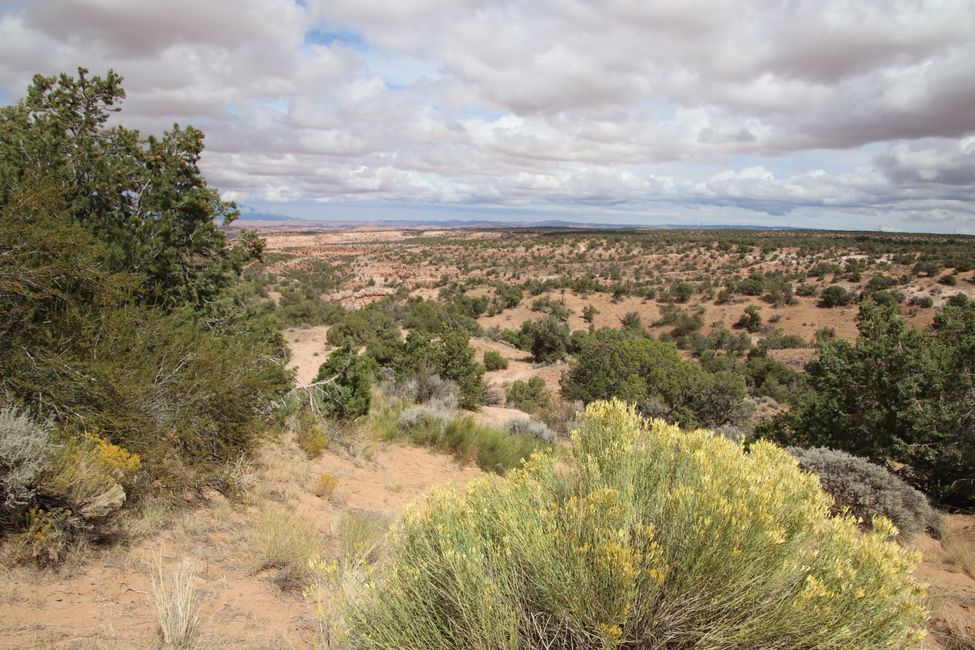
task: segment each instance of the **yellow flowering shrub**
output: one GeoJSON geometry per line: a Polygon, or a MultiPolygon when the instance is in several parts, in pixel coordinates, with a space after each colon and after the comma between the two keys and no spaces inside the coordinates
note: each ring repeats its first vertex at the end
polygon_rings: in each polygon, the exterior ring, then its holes
{"type": "Polygon", "coordinates": [[[911,576],[918,559],[890,540],[897,532],[887,520],[878,519],[872,531],[863,533],[851,517],[827,517],[831,502],[813,475],[801,472],[792,456],[769,442],[756,443],[749,449],[704,430],[686,432],[660,421],[645,422],[628,406],[616,400],[590,404],[565,457],[537,454],[506,478],[490,477],[474,483],[463,496],[452,490],[437,491],[425,504],[409,512],[393,532],[388,560],[366,576],[364,586],[346,594],[339,619],[346,643],[353,648],[762,648],[906,648],[916,646],[923,635],[925,591],[911,576]]]}
{"type": "Polygon", "coordinates": [[[141,467],[141,459],[137,454],[133,454],[95,434],[86,434],[79,436],[66,436],[60,443],[60,450],[55,458],[44,485],[45,491],[71,504],[78,513],[85,517],[100,517],[118,509],[125,500],[125,487],[131,484],[141,467]]]}

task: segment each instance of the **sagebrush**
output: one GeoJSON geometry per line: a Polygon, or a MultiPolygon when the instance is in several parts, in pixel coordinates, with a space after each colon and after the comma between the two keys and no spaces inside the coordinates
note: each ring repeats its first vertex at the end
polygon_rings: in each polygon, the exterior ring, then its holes
{"type": "Polygon", "coordinates": [[[883,467],[841,451],[824,448],[803,449],[792,447],[787,449],[796,458],[803,469],[817,475],[824,490],[834,498],[834,510],[839,511],[848,508],[851,513],[869,526],[874,518],[882,516],[891,520],[905,539],[927,529],[937,531],[940,526],[940,516],[930,505],[925,496],[883,467]]]}
{"type": "Polygon", "coordinates": [[[827,517],[832,501],[786,451],[768,442],[756,442],[749,449],[705,431],[684,432],[661,421],[645,423],[625,404],[614,401],[590,405],[564,459],[541,453],[505,479],[487,478],[470,485],[465,497],[452,490],[438,491],[427,504],[408,513],[393,533],[389,561],[373,574],[366,588],[347,592],[340,617],[350,648],[905,648],[915,646],[923,634],[925,589],[911,576],[918,559],[889,540],[896,531],[888,521],[878,517],[873,530],[862,534],[852,517],[827,517]]]}

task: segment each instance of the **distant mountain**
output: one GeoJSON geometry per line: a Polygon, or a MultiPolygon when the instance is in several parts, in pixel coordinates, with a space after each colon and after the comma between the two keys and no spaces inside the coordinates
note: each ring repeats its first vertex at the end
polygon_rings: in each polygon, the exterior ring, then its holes
{"type": "Polygon", "coordinates": [[[343,229],[360,227],[416,229],[456,228],[490,229],[503,228],[606,229],[659,229],[714,230],[732,229],[743,230],[808,230],[803,228],[778,226],[723,224],[633,224],[578,222],[559,220],[529,221],[472,220],[458,219],[436,220],[385,219],[371,220],[324,220],[300,218],[281,214],[261,211],[245,204],[239,204],[240,221],[254,222],[253,227],[281,228],[287,226],[314,230],[325,229],[343,229]]]}
{"type": "Polygon", "coordinates": [[[238,204],[238,209],[240,213],[239,220],[250,221],[303,221],[292,217],[276,213],[272,213],[259,211],[250,206],[243,204],[238,204]]]}

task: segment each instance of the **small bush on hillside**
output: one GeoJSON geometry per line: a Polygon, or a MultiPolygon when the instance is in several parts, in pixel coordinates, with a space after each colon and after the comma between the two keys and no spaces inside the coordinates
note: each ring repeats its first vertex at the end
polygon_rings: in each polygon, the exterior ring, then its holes
{"type": "Polygon", "coordinates": [[[310,458],[315,458],[319,456],[327,449],[329,442],[324,420],[309,411],[305,411],[300,416],[295,431],[296,442],[300,449],[310,458]]]}
{"type": "Polygon", "coordinates": [[[353,419],[368,413],[371,399],[369,366],[366,359],[354,352],[351,348],[343,347],[333,352],[319,369],[314,383],[322,382],[317,391],[321,401],[321,408],[326,415],[345,420],[353,419]]]}
{"type": "Polygon", "coordinates": [[[0,528],[7,518],[17,518],[26,511],[32,502],[43,474],[50,464],[58,446],[52,440],[50,428],[12,406],[0,406],[0,528]]]}
{"type": "Polygon", "coordinates": [[[878,518],[873,531],[862,534],[852,517],[827,517],[832,501],[788,453],[768,442],[755,442],[747,453],[741,446],[704,431],[684,432],[658,421],[647,426],[631,409],[616,401],[591,404],[566,456],[537,455],[507,480],[485,479],[471,484],[465,496],[449,490],[437,493],[425,505],[407,514],[393,535],[387,563],[368,577],[367,588],[347,593],[340,610],[350,648],[662,648],[909,648],[924,635],[924,589],[911,575],[919,559],[888,540],[895,531],[888,521],[878,518]]]}
{"type": "Polygon", "coordinates": [[[418,375],[402,381],[391,379],[384,383],[384,391],[387,396],[397,399],[402,399],[417,404],[424,404],[436,409],[448,411],[457,408],[458,402],[459,389],[454,382],[442,379],[439,375],[426,373],[422,373],[418,375]]]}
{"type": "Polygon", "coordinates": [[[486,371],[495,371],[504,369],[508,369],[509,361],[498,352],[493,350],[489,350],[484,353],[484,366],[486,371]]]}
{"type": "Polygon", "coordinates": [[[578,426],[579,417],[584,408],[583,402],[579,401],[570,402],[559,398],[553,397],[541,408],[534,413],[534,417],[543,422],[559,435],[566,436],[578,426]]]}
{"type": "Polygon", "coordinates": [[[524,322],[521,328],[521,337],[527,342],[527,346],[536,362],[549,364],[561,360],[566,356],[569,344],[570,334],[568,326],[553,315],[548,315],[540,320],[524,322]]]}
{"type": "Polygon", "coordinates": [[[540,377],[534,376],[527,381],[517,380],[506,390],[506,405],[528,412],[532,412],[542,407],[550,398],[550,393],[547,388],[544,380],[540,377]]]}
{"type": "Polygon", "coordinates": [[[328,499],[332,498],[338,485],[338,478],[333,474],[326,472],[321,472],[314,479],[311,488],[312,493],[321,498],[328,499]]]}
{"type": "Polygon", "coordinates": [[[845,306],[851,304],[855,299],[855,294],[848,291],[840,285],[832,285],[822,290],[818,305],[821,307],[830,308],[840,306],[845,306]]]}
{"type": "Polygon", "coordinates": [[[401,428],[409,430],[419,426],[444,426],[451,420],[451,415],[447,412],[434,408],[423,406],[414,406],[403,409],[400,413],[399,420],[401,428]]]}
{"type": "Polygon", "coordinates": [[[749,305],[734,326],[736,328],[744,329],[749,332],[754,333],[758,332],[762,329],[763,321],[762,317],[760,313],[760,308],[754,305],[749,305]]]}
{"type": "Polygon", "coordinates": [[[140,457],[94,434],[88,434],[78,437],[68,437],[62,441],[43,486],[44,491],[53,498],[70,507],[73,512],[86,519],[95,519],[103,517],[119,509],[126,499],[125,488],[131,484],[141,466],[140,457]]]}
{"type": "Polygon", "coordinates": [[[882,516],[891,520],[898,529],[902,538],[907,539],[927,529],[938,531],[940,524],[940,516],[929,504],[925,496],[886,469],[867,460],[841,451],[824,448],[806,449],[791,447],[786,450],[796,457],[803,469],[817,475],[824,490],[834,498],[834,511],[839,512],[845,508],[869,526],[875,518],[882,516]]]}
{"type": "Polygon", "coordinates": [[[533,420],[529,418],[514,418],[507,421],[504,425],[504,430],[510,433],[518,435],[526,435],[537,439],[547,444],[554,444],[557,438],[556,433],[549,428],[545,423],[533,420]]]}

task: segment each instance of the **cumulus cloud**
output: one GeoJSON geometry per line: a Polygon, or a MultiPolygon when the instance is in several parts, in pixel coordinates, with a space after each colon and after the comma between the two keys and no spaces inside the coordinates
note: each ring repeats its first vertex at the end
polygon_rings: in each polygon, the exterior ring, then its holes
{"type": "Polygon", "coordinates": [[[392,207],[425,204],[535,208],[542,212],[605,209],[606,218],[655,219],[662,215],[805,223],[817,226],[894,226],[973,231],[975,197],[975,5],[965,0],[657,0],[402,0],[207,0],[69,0],[0,2],[0,85],[9,99],[19,96],[35,72],[49,74],[83,65],[97,72],[113,67],[126,78],[125,123],[156,132],[175,122],[191,123],[207,132],[206,172],[216,186],[239,201],[310,202],[325,204],[368,201],[392,207]]]}

